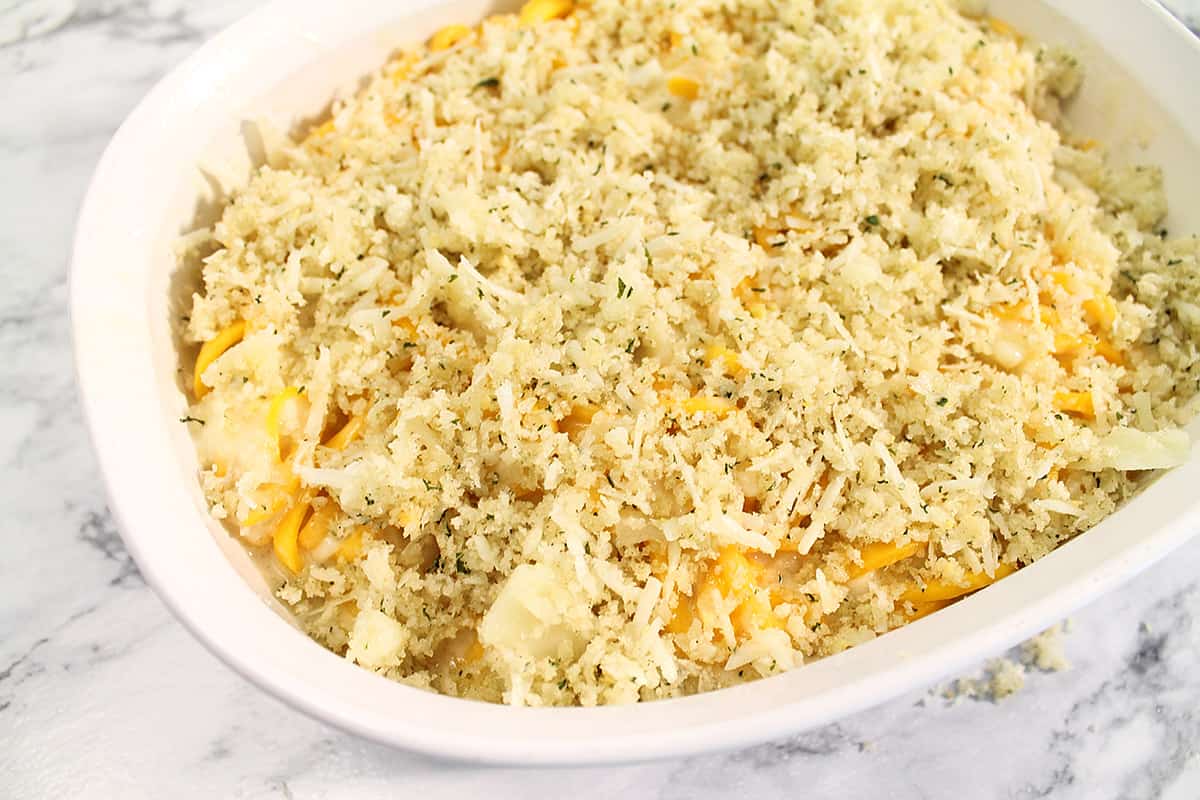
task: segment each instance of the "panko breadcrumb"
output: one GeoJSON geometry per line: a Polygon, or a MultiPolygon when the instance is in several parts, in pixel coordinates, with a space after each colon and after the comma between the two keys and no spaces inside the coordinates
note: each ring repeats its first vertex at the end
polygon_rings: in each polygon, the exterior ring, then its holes
{"type": "Polygon", "coordinates": [[[1157,471],[1185,460],[1199,364],[1200,245],[1159,230],[1166,211],[1158,169],[1110,167],[1095,143],[1070,134],[1058,114],[1082,77],[1071,55],[1027,41],[1006,25],[927,0],[592,0],[533,0],[520,13],[452,27],[395,59],[321,125],[281,147],[230,200],[212,231],[184,337],[195,345],[195,401],[189,409],[212,513],[256,549],[303,629],[326,647],[384,676],[451,695],[524,705],[606,704],[685,695],[777,673],[876,637],[1008,575],[1101,521],[1157,471]]]}

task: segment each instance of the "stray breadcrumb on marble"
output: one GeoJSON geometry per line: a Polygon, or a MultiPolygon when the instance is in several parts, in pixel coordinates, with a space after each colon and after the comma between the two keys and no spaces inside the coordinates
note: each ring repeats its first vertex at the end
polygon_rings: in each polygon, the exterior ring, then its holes
{"type": "Polygon", "coordinates": [[[1064,624],[1060,623],[1044,631],[1021,645],[1021,661],[1027,665],[1035,666],[1040,670],[1048,672],[1059,672],[1069,670],[1071,665],[1065,654],[1063,644],[1062,635],[1064,631],[1064,624]]]}
{"type": "Polygon", "coordinates": [[[1002,657],[990,660],[979,678],[960,678],[949,684],[942,692],[942,697],[953,704],[966,699],[999,701],[1021,690],[1025,682],[1025,666],[1019,662],[1002,657]]]}
{"type": "Polygon", "coordinates": [[[942,698],[952,703],[967,699],[997,701],[1002,700],[1020,691],[1024,686],[1028,669],[1033,668],[1043,672],[1058,672],[1068,670],[1070,665],[1063,648],[1062,633],[1070,627],[1069,620],[1051,627],[1017,647],[1007,656],[994,659],[988,662],[980,677],[955,679],[940,691],[942,698]]]}
{"type": "Polygon", "coordinates": [[[1001,700],[1021,690],[1025,683],[1025,666],[1020,663],[1004,658],[994,660],[989,667],[990,679],[987,685],[988,693],[993,700],[1001,700]]]}

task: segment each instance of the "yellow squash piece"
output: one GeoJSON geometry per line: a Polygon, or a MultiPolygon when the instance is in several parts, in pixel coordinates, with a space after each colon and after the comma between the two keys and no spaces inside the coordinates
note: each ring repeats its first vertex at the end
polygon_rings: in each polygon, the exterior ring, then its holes
{"type": "Polygon", "coordinates": [[[1072,415],[1090,419],[1096,416],[1091,392],[1075,392],[1059,390],[1054,394],[1054,406],[1058,410],[1072,415]]]}
{"type": "Polygon", "coordinates": [[[329,501],[311,514],[299,531],[298,538],[300,547],[306,550],[311,550],[318,546],[326,537],[339,512],[337,505],[334,501],[329,501]]]}
{"type": "Polygon", "coordinates": [[[333,131],[335,127],[335,121],[332,117],[310,131],[304,142],[307,142],[324,137],[333,131]]]}
{"type": "Polygon", "coordinates": [[[1100,333],[1106,334],[1111,331],[1117,316],[1117,308],[1115,300],[1107,294],[1102,294],[1086,300],[1082,304],[1085,315],[1091,325],[1100,333]]]}
{"type": "Polygon", "coordinates": [[[289,403],[302,400],[302,394],[297,387],[289,386],[275,395],[270,401],[266,421],[266,428],[269,439],[273,442],[277,459],[282,461],[285,457],[280,436],[280,421],[289,403]]]}
{"type": "Polygon", "coordinates": [[[285,493],[276,493],[275,490],[281,488],[274,485],[269,485],[262,488],[271,492],[271,498],[260,507],[248,513],[240,524],[244,527],[251,527],[266,521],[282,511],[291,498],[285,493]]]}
{"type": "Polygon", "coordinates": [[[780,242],[780,237],[787,230],[781,227],[765,226],[755,226],[753,230],[754,241],[763,249],[769,251],[775,248],[777,242],[780,242]]]}
{"type": "MultiPolygon", "coordinates": [[[[741,300],[753,318],[762,319],[767,313],[767,305],[760,299],[766,288],[756,286],[751,278],[745,278],[734,288],[733,293],[741,300]]],[[[770,245],[768,243],[763,245],[764,249],[768,249],[770,245]]]]}
{"type": "Polygon", "coordinates": [[[913,622],[937,611],[947,607],[953,603],[952,599],[943,601],[923,602],[917,602],[913,603],[913,611],[906,615],[908,622],[913,622]]]}
{"type": "Polygon", "coordinates": [[[473,33],[470,28],[461,24],[453,24],[444,27],[436,32],[429,40],[428,46],[431,51],[436,52],[447,50],[473,33]]]}
{"type": "Polygon", "coordinates": [[[747,635],[758,629],[782,626],[783,622],[773,613],[771,603],[759,594],[760,580],[764,571],[762,566],[748,558],[744,550],[731,544],[722,549],[705,582],[706,587],[714,587],[727,600],[740,600],[730,617],[738,636],[747,635]]]}
{"type": "Polygon", "coordinates": [[[412,68],[419,60],[418,54],[414,52],[404,52],[396,57],[385,66],[384,71],[387,78],[394,83],[398,83],[408,77],[412,68]]]}
{"type": "Polygon", "coordinates": [[[673,615],[666,627],[666,632],[680,634],[689,630],[697,612],[695,599],[715,589],[727,602],[738,601],[730,617],[738,637],[750,634],[755,630],[783,626],[784,622],[773,613],[771,603],[760,595],[760,581],[764,568],[747,557],[743,549],[733,545],[724,546],[697,586],[695,597],[679,595],[673,615]]]}
{"type": "Polygon", "coordinates": [[[681,409],[688,415],[692,415],[700,413],[712,414],[723,418],[737,409],[736,404],[728,398],[712,396],[697,396],[686,398],[680,405],[681,409]]]}
{"type": "Polygon", "coordinates": [[[195,399],[200,399],[209,391],[209,387],[202,381],[202,376],[206,369],[220,356],[243,339],[246,331],[246,322],[238,321],[225,328],[203,345],[197,357],[193,379],[193,391],[195,399]]]}
{"type": "Polygon", "coordinates": [[[745,303],[753,300],[760,292],[755,290],[764,287],[757,287],[752,277],[745,277],[733,288],[733,294],[745,303]]]}
{"type": "Polygon", "coordinates": [[[996,34],[1014,39],[1019,45],[1024,39],[1023,35],[1006,22],[995,17],[990,16],[986,18],[986,23],[990,30],[996,34]]]}
{"type": "Polygon", "coordinates": [[[240,526],[249,527],[263,523],[280,513],[296,498],[300,484],[299,479],[293,475],[289,475],[285,483],[267,483],[262,485],[256,490],[256,494],[264,497],[258,508],[248,513],[244,519],[240,520],[240,526]]]}
{"type": "Polygon", "coordinates": [[[665,579],[669,566],[669,559],[666,548],[661,542],[651,541],[645,543],[645,550],[652,575],[661,581],[665,579]]]}
{"type": "Polygon", "coordinates": [[[532,25],[554,19],[561,19],[570,14],[574,7],[574,3],[569,0],[529,0],[521,8],[519,14],[519,24],[526,26],[532,25]]]}
{"type": "Polygon", "coordinates": [[[936,580],[928,582],[923,587],[914,587],[907,590],[900,596],[901,600],[919,605],[953,600],[981,589],[1015,572],[1014,568],[1008,565],[1000,565],[992,577],[982,572],[969,575],[965,584],[958,585],[936,580]]]}
{"type": "Polygon", "coordinates": [[[677,603],[671,619],[666,626],[666,631],[675,634],[686,633],[690,628],[695,617],[694,602],[690,596],[680,595],[677,599],[677,603]]]}
{"type": "Polygon", "coordinates": [[[356,559],[362,553],[363,537],[363,527],[358,527],[341,543],[336,553],[336,558],[339,563],[347,563],[356,559]]]}
{"type": "Polygon", "coordinates": [[[860,550],[862,564],[849,567],[849,576],[852,580],[877,570],[894,564],[912,557],[924,551],[927,546],[925,542],[905,541],[869,544],[860,550]]]}
{"type": "Polygon", "coordinates": [[[1094,339],[1090,336],[1083,336],[1059,331],[1055,331],[1053,338],[1053,351],[1056,356],[1072,356],[1088,346],[1094,344],[1094,339]]]}
{"type": "Polygon", "coordinates": [[[700,86],[698,82],[693,79],[683,76],[671,76],[667,82],[667,89],[669,93],[676,97],[687,100],[694,100],[698,97],[700,86]]]}
{"type": "Polygon", "coordinates": [[[277,527],[273,535],[273,549],[278,560],[293,573],[297,573],[303,568],[303,562],[299,550],[299,532],[310,507],[309,502],[306,498],[301,498],[289,510],[277,527]]]}
{"type": "Polygon", "coordinates": [[[763,570],[752,562],[741,549],[733,545],[728,545],[723,548],[712,568],[708,581],[725,597],[743,597],[757,585],[757,579],[763,570]]]}
{"type": "Polygon", "coordinates": [[[771,604],[756,592],[745,599],[734,611],[731,615],[731,621],[737,634],[747,636],[756,630],[785,627],[785,621],[775,614],[771,604]]]}
{"type": "Polygon", "coordinates": [[[1017,303],[1007,304],[999,304],[992,306],[990,310],[993,315],[999,319],[1007,321],[1029,321],[1028,304],[1022,301],[1017,303]]]}
{"type": "Polygon", "coordinates": [[[725,374],[734,377],[740,375],[745,371],[736,352],[723,346],[711,343],[706,349],[705,357],[708,364],[715,366],[720,366],[725,374]]]}
{"type": "Polygon", "coordinates": [[[1076,294],[1076,280],[1073,275],[1063,270],[1053,270],[1048,273],[1049,280],[1071,294],[1076,294]]]}
{"type": "Polygon", "coordinates": [[[1112,364],[1118,366],[1126,366],[1128,362],[1124,354],[1119,350],[1108,340],[1101,338],[1094,345],[1096,353],[1112,364]]]}
{"type": "Polygon", "coordinates": [[[409,342],[416,342],[418,330],[416,325],[408,317],[398,317],[392,321],[392,325],[403,330],[409,342]]]}
{"type": "Polygon", "coordinates": [[[361,432],[365,424],[365,415],[354,415],[340,429],[324,442],[324,446],[338,451],[343,450],[356,439],[361,432]]]}
{"type": "Polygon", "coordinates": [[[578,438],[591,422],[600,408],[589,405],[580,405],[572,408],[571,412],[556,423],[557,431],[565,433],[572,439],[578,438]]]}
{"type": "MultiPolygon", "coordinates": [[[[1104,337],[1104,332],[1110,330],[1116,318],[1117,310],[1115,302],[1109,295],[1099,295],[1083,302],[1084,313],[1093,330],[1099,332],[1099,337],[1088,333],[1078,334],[1064,330],[1062,320],[1053,308],[1042,307],[1040,311],[1040,322],[1053,333],[1052,353],[1061,359],[1073,357],[1089,349],[1115,365],[1124,366],[1127,362],[1125,356],[1104,337]]],[[[1004,322],[1032,324],[1032,310],[1028,303],[997,304],[990,309],[991,315],[1004,322]]],[[[1077,408],[1059,408],[1082,416],[1092,417],[1090,396],[1085,400],[1065,396],[1086,393],[1061,393],[1067,405],[1078,404],[1077,408]]],[[[1073,291],[1074,279],[1066,272],[1054,271],[1048,274],[1052,281],[1069,291],[1073,291]]]]}

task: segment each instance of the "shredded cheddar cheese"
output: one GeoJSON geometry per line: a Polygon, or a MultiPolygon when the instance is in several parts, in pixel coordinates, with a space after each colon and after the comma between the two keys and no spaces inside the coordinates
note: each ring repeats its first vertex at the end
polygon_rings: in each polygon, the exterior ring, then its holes
{"type": "Polygon", "coordinates": [[[1091,392],[1071,391],[1060,390],[1055,392],[1054,399],[1054,407],[1060,411],[1087,418],[1094,418],[1095,414],[1094,403],[1091,392]]]}
{"type": "Polygon", "coordinates": [[[866,546],[859,551],[861,562],[850,569],[850,578],[854,579],[913,557],[927,549],[925,543],[910,540],[903,542],[875,543],[866,546]]]}
{"type": "Polygon", "coordinates": [[[356,415],[349,418],[344,425],[324,442],[325,447],[335,450],[343,450],[359,436],[365,424],[365,417],[361,415],[356,415]]]}
{"type": "Polygon", "coordinates": [[[569,15],[575,6],[571,0],[529,0],[521,8],[519,14],[519,22],[523,25],[533,25],[555,19],[560,19],[569,15]]]}
{"type": "Polygon", "coordinates": [[[555,430],[566,434],[573,439],[581,435],[590,424],[599,410],[596,406],[581,405],[573,408],[569,414],[555,423],[555,430]]]}
{"type": "Polygon", "coordinates": [[[723,372],[734,377],[742,374],[745,370],[737,353],[730,349],[716,344],[711,344],[706,348],[705,355],[706,361],[711,365],[720,367],[723,372]]]}
{"type": "Polygon", "coordinates": [[[687,100],[695,100],[699,95],[700,83],[693,79],[685,76],[671,76],[667,82],[667,89],[673,96],[687,100]]]}
{"type": "Polygon", "coordinates": [[[900,599],[916,604],[934,603],[950,601],[979,590],[1015,572],[1015,568],[1008,565],[1000,565],[991,576],[981,572],[968,575],[965,581],[958,584],[932,580],[919,587],[915,587],[901,594],[900,599]]]}
{"type": "Polygon", "coordinates": [[[209,388],[203,381],[202,376],[211,364],[224,353],[243,339],[246,329],[246,322],[238,321],[221,330],[215,337],[204,343],[197,357],[194,369],[193,386],[194,398],[199,399],[209,392],[209,388]]]}
{"type": "Polygon", "coordinates": [[[303,566],[303,562],[299,548],[299,535],[301,527],[310,508],[308,500],[301,498],[292,507],[283,518],[275,530],[272,538],[274,552],[280,563],[293,573],[299,573],[303,566]]]}
{"type": "Polygon", "coordinates": [[[445,27],[436,32],[429,40],[428,46],[431,51],[436,52],[447,50],[471,35],[472,31],[469,27],[461,24],[453,24],[445,27]]]}

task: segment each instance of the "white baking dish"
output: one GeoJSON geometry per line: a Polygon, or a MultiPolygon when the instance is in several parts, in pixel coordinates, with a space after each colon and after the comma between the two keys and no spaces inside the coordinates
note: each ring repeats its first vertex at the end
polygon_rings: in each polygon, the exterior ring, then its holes
{"type": "MultiPolygon", "coordinates": [[[[417,42],[445,23],[476,20],[494,8],[487,1],[276,0],[215,38],[164,79],[122,125],[99,164],[79,221],[72,273],[72,310],[78,371],[84,405],[119,527],[146,578],[190,630],[225,661],[267,691],[325,721],[376,740],[443,756],[484,761],[556,764],[644,759],[736,747],[810,728],[929,682],[1010,645],[1126,580],[1200,531],[1200,458],[1168,474],[1112,518],[1047,558],[950,608],[858,648],[772,679],[687,699],[601,709],[517,709],[452,699],[393,684],[328,653],[289,624],[240,545],[205,515],[191,440],[179,419],[185,408],[171,328],[173,241],[195,219],[199,200],[209,194],[197,166],[244,178],[248,164],[241,122],[265,117],[283,126],[320,112],[335,92],[350,89],[399,45],[417,42]]],[[[1035,39],[1071,44],[1090,74],[1071,116],[1081,129],[1124,155],[1166,167],[1174,233],[1200,232],[1200,87],[1186,76],[1200,75],[1200,48],[1186,30],[1150,1],[1126,0],[1099,5],[1085,0],[1009,0],[992,10],[1035,39]]]]}

